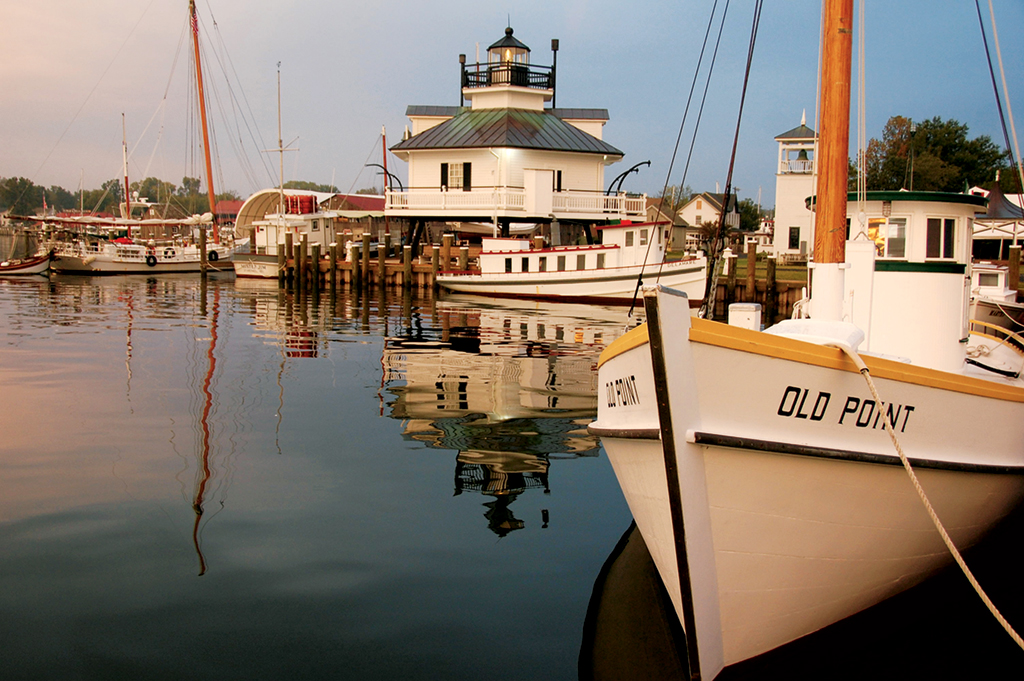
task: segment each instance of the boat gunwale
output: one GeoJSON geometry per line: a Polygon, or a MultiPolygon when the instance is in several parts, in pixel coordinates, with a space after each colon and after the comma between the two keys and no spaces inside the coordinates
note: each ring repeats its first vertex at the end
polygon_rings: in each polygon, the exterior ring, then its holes
{"type": "MultiPolygon", "coordinates": [[[[718,322],[692,317],[688,341],[810,365],[856,373],[858,369],[842,350],[782,336],[755,331],[718,322]]],[[[861,355],[874,377],[982,397],[1014,402],[1024,402],[1024,388],[1001,384],[981,378],[916,366],[869,355],[861,355]]],[[[650,341],[645,323],[620,337],[607,346],[599,357],[598,368],[608,361],[650,341]]]]}

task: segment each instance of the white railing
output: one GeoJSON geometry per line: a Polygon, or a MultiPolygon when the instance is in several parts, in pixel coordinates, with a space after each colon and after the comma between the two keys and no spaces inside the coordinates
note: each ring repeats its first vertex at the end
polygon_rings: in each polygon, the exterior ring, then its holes
{"type": "MultiPolygon", "coordinates": [[[[386,196],[386,210],[390,212],[422,211],[452,212],[477,211],[488,214],[494,211],[526,211],[526,194],[523,188],[504,187],[475,189],[470,191],[414,188],[406,191],[387,191],[386,196]]],[[[552,193],[552,209],[556,215],[586,214],[643,218],[646,212],[646,196],[608,195],[596,191],[592,192],[567,190],[552,193]]]]}

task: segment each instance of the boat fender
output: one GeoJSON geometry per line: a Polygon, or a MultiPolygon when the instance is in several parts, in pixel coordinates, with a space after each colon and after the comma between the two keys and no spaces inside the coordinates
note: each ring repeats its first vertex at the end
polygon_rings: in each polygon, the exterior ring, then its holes
{"type": "Polygon", "coordinates": [[[163,250],[163,256],[167,259],[175,257],[175,249],[168,247],[163,250]]]}
{"type": "Polygon", "coordinates": [[[218,260],[219,256],[218,252],[215,250],[211,250],[208,254],[208,260],[211,262],[215,262],[218,260]]]}
{"type": "Polygon", "coordinates": [[[157,259],[155,255],[148,254],[145,259],[147,266],[151,267],[155,267],[157,263],[157,259]]]}

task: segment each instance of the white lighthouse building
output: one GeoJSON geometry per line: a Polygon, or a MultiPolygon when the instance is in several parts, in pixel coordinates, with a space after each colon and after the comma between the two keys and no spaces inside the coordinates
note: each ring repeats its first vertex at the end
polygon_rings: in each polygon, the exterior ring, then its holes
{"type": "MultiPolygon", "coordinates": [[[[458,221],[492,223],[506,237],[511,223],[546,223],[607,224],[616,220],[644,221],[647,197],[605,192],[605,167],[622,159],[625,154],[602,139],[602,130],[609,117],[606,109],[578,108],[555,108],[556,67],[531,64],[530,48],[514,37],[512,28],[507,28],[503,37],[488,48],[486,62],[468,65],[460,54],[463,106],[410,106],[407,110],[412,134],[390,149],[399,158],[408,162],[408,188],[387,191],[386,215],[413,220],[419,228],[426,221],[458,221]]],[[[558,40],[552,40],[553,64],[557,53],[558,40]]]]}
{"type": "Polygon", "coordinates": [[[773,251],[778,256],[793,258],[806,258],[813,242],[812,231],[812,213],[806,205],[806,199],[814,194],[816,181],[815,162],[816,132],[806,125],[806,116],[804,115],[799,126],[779,135],[775,139],[778,143],[773,251]]]}

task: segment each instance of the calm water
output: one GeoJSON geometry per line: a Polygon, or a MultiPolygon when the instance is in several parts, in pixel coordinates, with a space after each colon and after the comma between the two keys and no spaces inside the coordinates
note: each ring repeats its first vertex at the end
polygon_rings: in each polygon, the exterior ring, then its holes
{"type": "MultiPolygon", "coordinates": [[[[0,279],[0,411],[4,423],[0,467],[0,678],[275,679],[279,678],[436,679],[672,678],[680,674],[678,627],[659,610],[664,594],[641,556],[626,570],[615,547],[632,520],[602,449],[584,430],[596,412],[596,358],[605,344],[622,332],[625,310],[578,306],[495,305],[474,298],[416,299],[341,296],[297,299],[270,283],[168,275],[153,277],[0,279]],[[612,612],[612,638],[593,635],[600,610],[612,612]]],[[[1024,661],[954,573],[855,618],[727,673],[730,678],[892,678],[991,675],[1024,661]]],[[[1022,622],[1020,520],[982,552],[980,574],[1012,622],[1022,622]]]]}
{"type": "Polygon", "coordinates": [[[148,278],[0,279],[0,408],[5,428],[0,453],[0,634],[3,678],[575,678],[583,623],[595,577],[630,518],[608,463],[584,429],[596,412],[594,365],[600,349],[619,332],[626,312],[566,307],[546,313],[417,300],[295,299],[261,283],[167,275],[148,278]]]}

